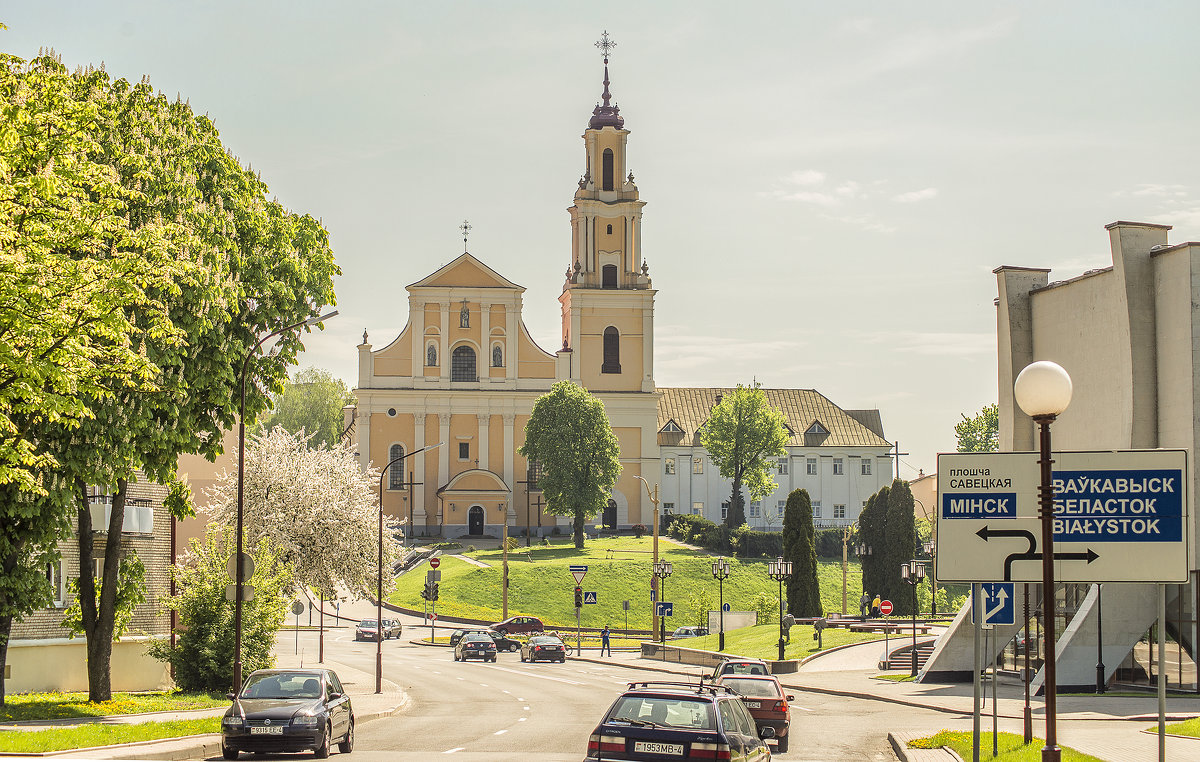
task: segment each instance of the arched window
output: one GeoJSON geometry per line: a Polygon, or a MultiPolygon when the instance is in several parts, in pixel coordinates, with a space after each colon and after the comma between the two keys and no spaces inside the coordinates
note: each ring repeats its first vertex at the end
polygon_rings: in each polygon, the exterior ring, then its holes
{"type": "Polygon", "coordinates": [[[612,191],[614,188],[614,157],[611,149],[605,149],[602,158],[603,184],[602,189],[606,191],[612,191]]]}
{"type": "Polygon", "coordinates": [[[462,382],[473,382],[478,381],[475,350],[471,347],[464,345],[455,348],[452,354],[451,381],[462,382]]]}
{"type": "Polygon", "coordinates": [[[620,356],[619,345],[620,340],[618,330],[614,327],[610,326],[605,329],[603,335],[603,361],[601,371],[603,373],[621,373],[619,357],[620,356]]]}
{"type": "Polygon", "coordinates": [[[611,223],[606,226],[606,234],[611,235],[613,232],[611,223]]]}
{"type": "Polygon", "coordinates": [[[436,367],[438,364],[437,350],[436,345],[431,343],[427,348],[426,365],[432,367],[436,367]]]}
{"type": "Polygon", "coordinates": [[[492,367],[504,367],[503,356],[503,351],[501,345],[497,344],[493,346],[492,353],[492,367]]]}
{"type": "MultiPolygon", "coordinates": [[[[390,490],[399,490],[404,488],[405,482],[403,469],[404,461],[400,461],[390,465],[388,481],[390,490]]],[[[389,450],[389,462],[394,461],[404,455],[404,449],[402,445],[398,444],[392,444],[389,450]]]]}
{"type": "Polygon", "coordinates": [[[602,266],[602,288],[607,289],[617,289],[617,267],[611,264],[602,266]]]}

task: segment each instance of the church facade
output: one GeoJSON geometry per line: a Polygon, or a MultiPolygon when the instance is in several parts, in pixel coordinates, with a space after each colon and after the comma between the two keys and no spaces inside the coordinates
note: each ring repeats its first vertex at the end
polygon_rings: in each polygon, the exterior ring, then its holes
{"type": "MultiPolygon", "coordinates": [[[[619,528],[652,524],[652,505],[638,476],[660,486],[663,507],[690,513],[699,508],[714,521],[731,488],[708,462],[707,476],[682,482],[676,475],[692,473],[696,459],[707,460],[697,434],[721,389],[658,389],[654,374],[654,289],[640,244],[643,203],[627,162],[628,131],[610,93],[606,55],[603,100],[594,110],[584,135],[584,170],[570,208],[571,248],[560,301],[562,346],[550,353],[534,343],[522,320],[524,290],[468,252],[408,287],[408,322],[400,334],[378,350],[364,337],[358,348],[359,367],[352,429],[362,466],[389,467],[384,477],[383,510],[406,523],[411,534],[449,537],[509,533],[546,534],[570,522],[548,514],[537,485],[537,469],[518,453],[534,402],[558,380],[572,380],[602,400],[619,443],[622,471],[600,523],[619,528]]],[[[770,390],[768,396],[793,428],[783,472],[805,478],[776,477],[783,499],[796,481],[828,493],[828,517],[840,505],[840,523],[851,523],[869,494],[890,481],[891,459],[877,411],[844,411],[812,390],[770,390]],[[848,472],[834,475],[835,457],[848,472]]],[[[752,525],[778,528],[782,521],[750,520],[752,525]]]]}

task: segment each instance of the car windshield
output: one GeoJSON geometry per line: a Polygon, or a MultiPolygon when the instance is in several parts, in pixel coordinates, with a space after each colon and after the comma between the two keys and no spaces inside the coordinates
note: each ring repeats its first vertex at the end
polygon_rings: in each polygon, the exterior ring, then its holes
{"type": "Polygon", "coordinates": [[[750,663],[726,663],[721,670],[721,674],[738,674],[761,675],[766,675],[767,673],[763,665],[750,663]]]}
{"type": "Polygon", "coordinates": [[[247,683],[241,694],[242,698],[273,699],[313,699],[321,697],[321,682],[319,676],[311,672],[295,672],[293,673],[271,673],[253,674],[247,679],[247,683]]]}
{"type": "Polygon", "coordinates": [[[723,678],[720,683],[745,696],[778,698],[781,693],[774,680],[745,678],[723,678]]]}
{"type": "Polygon", "coordinates": [[[620,697],[605,719],[605,723],[680,728],[711,731],[716,729],[714,712],[712,703],[694,698],[628,695],[620,697]]]}
{"type": "Polygon", "coordinates": [[[529,642],[532,645],[548,645],[561,644],[561,640],[557,638],[549,636],[537,636],[530,639],[529,642]]]}
{"type": "Polygon", "coordinates": [[[473,633],[467,635],[462,639],[466,642],[475,642],[486,643],[491,642],[490,637],[484,634],[473,633]]]}
{"type": "Polygon", "coordinates": [[[375,628],[377,625],[376,620],[364,620],[359,623],[358,627],[363,628],[368,628],[366,627],[375,628]]]}

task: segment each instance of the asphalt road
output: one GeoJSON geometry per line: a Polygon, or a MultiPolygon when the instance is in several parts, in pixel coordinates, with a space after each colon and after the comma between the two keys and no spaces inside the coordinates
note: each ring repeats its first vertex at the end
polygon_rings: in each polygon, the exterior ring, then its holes
{"type": "MultiPolygon", "coordinates": [[[[582,662],[522,664],[517,653],[500,653],[498,663],[454,663],[450,649],[415,646],[405,640],[384,642],[384,674],[410,694],[412,700],[406,711],[392,717],[366,723],[359,727],[353,757],[361,762],[408,761],[448,758],[495,762],[583,760],[587,741],[599,718],[631,680],[674,679],[669,675],[620,666],[582,662]]],[[[943,727],[947,715],[872,701],[803,693],[793,703],[793,736],[789,753],[775,756],[783,760],[862,760],[874,762],[896,760],[886,740],[887,730],[903,726],[943,727]]],[[[326,634],[326,658],[372,673],[375,665],[375,643],[354,643],[352,632],[345,628],[326,634]]],[[[299,645],[307,653],[316,654],[316,633],[301,633],[299,645]]],[[[415,628],[404,627],[406,638],[415,636],[415,628]]]]}

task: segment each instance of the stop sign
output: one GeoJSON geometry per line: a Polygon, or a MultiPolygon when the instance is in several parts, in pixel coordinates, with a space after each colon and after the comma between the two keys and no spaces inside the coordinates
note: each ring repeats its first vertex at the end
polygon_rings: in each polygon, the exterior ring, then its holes
{"type": "Polygon", "coordinates": [[[891,614],[893,610],[893,605],[890,600],[885,600],[880,603],[880,610],[881,614],[886,616],[891,614]]]}
{"type": "Polygon", "coordinates": [[[430,567],[436,569],[440,564],[440,559],[436,557],[432,557],[429,561],[430,567]]]}

